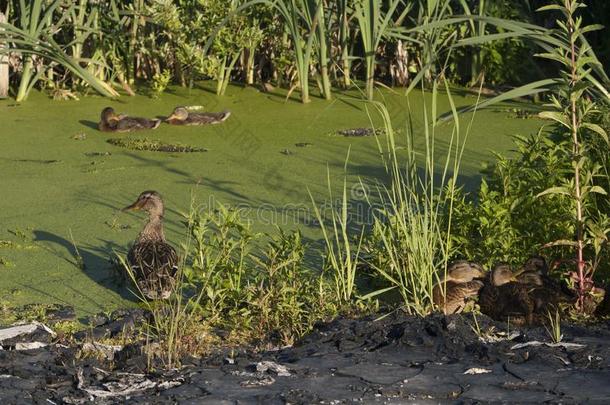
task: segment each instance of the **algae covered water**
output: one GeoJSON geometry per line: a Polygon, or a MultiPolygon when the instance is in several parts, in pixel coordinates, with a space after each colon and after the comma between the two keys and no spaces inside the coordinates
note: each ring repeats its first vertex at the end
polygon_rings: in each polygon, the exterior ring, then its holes
{"type": "MultiPolygon", "coordinates": [[[[204,84],[193,91],[173,87],[158,100],[143,96],[123,97],[115,101],[97,97],[84,97],[79,101],[53,101],[43,94],[32,94],[28,101],[19,105],[10,100],[0,100],[0,165],[2,196],[0,203],[0,302],[11,306],[32,303],[60,303],[72,305],[82,314],[135,305],[137,301],[115,278],[110,261],[115,252],[123,254],[139,231],[143,221],[143,215],[118,212],[143,190],[154,189],[163,194],[166,204],[166,232],[169,241],[178,248],[184,237],[183,214],[188,211],[192,197],[205,206],[221,203],[241,209],[257,231],[271,230],[274,225],[291,228],[299,227],[308,241],[315,243],[321,235],[311,213],[309,191],[316,200],[323,201],[327,196],[327,167],[339,190],[349,148],[348,180],[354,183],[360,178],[369,183],[386,178],[377,144],[384,135],[361,137],[331,136],[339,130],[370,127],[382,123],[356,92],[338,94],[334,101],[315,100],[306,106],[280,95],[261,93],[254,88],[229,87],[226,96],[216,97],[204,84]],[[223,124],[201,127],[178,127],[163,125],[157,130],[124,135],[101,133],[96,129],[100,111],[109,104],[121,113],[152,118],[168,116],[176,105],[200,106],[207,111],[231,110],[232,116],[223,124]],[[178,145],[178,148],[154,151],[123,147],[125,142],[108,143],[108,138],[133,138],[145,145],[178,145]],[[202,153],[181,153],[184,146],[202,153]]],[[[482,162],[492,159],[491,150],[504,153],[511,148],[511,135],[527,135],[537,131],[540,121],[515,118],[508,110],[479,112],[468,140],[462,168],[462,181],[469,187],[476,187],[482,162]]],[[[411,94],[408,104],[402,90],[383,92],[396,129],[404,128],[408,109],[420,118],[426,94],[411,94]]],[[[439,124],[437,146],[440,155],[446,152],[451,128],[450,124],[439,124]]],[[[472,104],[475,97],[455,97],[459,105],[472,104]]],[[[415,133],[423,123],[414,121],[415,133]]],[[[356,189],[351,198],[362,198],[356,189]]],[[[449,109],[446,101],[438,110],[449,109]]]]}

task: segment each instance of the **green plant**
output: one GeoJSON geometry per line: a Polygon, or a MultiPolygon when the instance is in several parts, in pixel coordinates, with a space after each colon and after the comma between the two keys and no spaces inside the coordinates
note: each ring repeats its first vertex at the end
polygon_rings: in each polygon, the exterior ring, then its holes
{"type": "MultiPolygon", "coordinates": [[[[310,196],[313,206],[315,215],[320,225],[326,246],[326,251],[324,257],[323,271],[330,272],[333,277],[336,297],[341,304],[346,306],[350,304],[355,294],[356,281],[359,259],[360,261],[361,246],[364,234],[364,227],[362,227],[358,239],[354,245],[350,237],[349,210],[349,204],[347,190],[347,173],[344,177],[342,196],[337,209],[334,205],[334,199],[331,187],[330,173],[327,169],[328,195],[332,205],[330,212],[330,233],[327,228],[325,219],[310,192],[310,196]]],[[[348,151],[345,170],[347,170],[348,151]]]]}
{"type": "Polygon", "coordinates": [[[354,14],[358,22],[363,47],[366,70],[366,95],[369,100],[373,99],[374,91],[376,56],[377,49],[383,39],[389,37],[392,29],[396,26],[400,26],[403,20],[410,10],[410,6],[405,7],[396,18],[394,15],[399,5],[403,4],[403,0],[392,0],[386,5],[380,0],[356,0],[354,4],[354,14]]]}
{"type": "MultiPolygon", "coordinates": [[[[550,136],[541,129],[536,135],[529,137],[514,136],[515,153],[513,157],[496,155],[495,162],[484,171],[485,176],[475,198],[467,197],[461,190],[456,200],[454,214],[454,246],[459,255],[489,267],[499,260],[521,265],[532,253],[539,251],[551,241],[570,237],[574,231],[573,225],[569,218],[571,208],[571,204],[558,196],[541,199],[536,197],[539,193],[552,186],[568,175],[571,167],[565,161],[565,146],[563,141],[550,136]]],[[[562,256],[562,251],[556,247],[544,253],[562,256]]]]}
{"type": "Polygon", "coordinates": [[[165,70],[161,73],[156,73],[153,77],[153,82],[151,87],[152,93],[152,98],[159,98],[160,96],[166,89],[171,80],[171,74],[169,70],[165,70]]]}
{"type": "Polygon", "coordinates": [[[538,56],[560,63],[561,74],[552,90],[550,110],[540,113],[541,117],[553,120],[563,129],[568,132],[571,140],[569,157],[573,171],[572,177],[564,180],[561,185],[554,186],[538,194],[538,196],[551,195],[562,195],[570,199],[573,204],[572,219],[575,225],[575,241],[561,240],[552,243],[575,247],[576,255],[576,272],[573,277],[577,285],[579,307],[583,310],[585,297],[593,286],[592,278],[595,268],[586,262],[585,249],[587,245],[600,246],[600,242],[594,240],[600,238],[605,241],[610,229],[596,226],[595,217],[588,214],[587,209],[590,200],[594,194],[608,195],[603,187],[594,183],[594,178],[599,175],[601,167],[591,162],[587,153],[586,132],[590,131],[601,137],[609,145],[608,136],[603,128],[591,121],[591,115],[596,112],[595,95],[598,88],[592,78],[592,70],[600,68],[598,60],[590,56],[591,49],[583,35],[600,27],[595,25],[583,26],[581,17],[577,16],[578,9],[586,6],[577,0],[565,0],[557,4],[551,4],[538,10],[555,10],[560,12],[564,20],[558,22],[559,28],[552,33],[561,44],[538,56]],[[588,234],[587,229],[601,229],[601,235],[588,234]]]}
{"type": "MultiPolygon", "coordinates": [[[[34,55],[50,63],[57,63],[88,84],[101,94],[108,97],[115,97],[119,95],[108,84],[94,76],[91,72],[81,66],[81,60],[67,54],[65,45],[60,45],[53,37],[56,28],[62,26],[65,22],[74,12],[76,5],[71,3],[67,8],[61,9],[62,2],[58,0],[47,3],[42,0],[35,0],[31,2],[20,0],[19,5],[20,14],[17,26],[6,22],[0,25],[0,41],[9,43],[9,48],[0,48],[0,53],[15,52],[21,54],[24,59],[24,64],[16,97],[17,101],[25,100],[33,87],[48,69],[50,65],[36,67],[34,61],[34,55]],[[55,13],[59,13],[59,18],[54,20],[55,13]]],[[[76,43],[84,38],[79,36],[76,43]]]]}
{"type": "Polygon", "coordinates": [[[559,310],[556,310],[554,316],[549,311],[547,314],[548,326],[544,325],[546,331],[552,342],[556,344],[561,342],[563,338],[563,334],[561,332],[561,318],[559,310]]]}
{"type": "Polygon", "coordinates": [[[432,287],[444,277],[449,259],[453,252],[452,240],[454,203],[457,191],[455,184],[460,168],[461,160],[468,131],[461,133],[460,122],[448,87],[445,83],[445,91],[449,98],[454,118],[454,128],[450,144],[439,174],[437,170],[435,147],[438,87],[438,81],[434,81],[430,107],[424,109],[424,134],[425,148],[422,174],[418,169],[417,152],[414,147],[412,127],[407,123],[407,158],[404,164],[398,159],[395,135],[387,109],[382,103],[372,102],[384,121],[387,142],[385,152],[379,143],[380,152],[387,157],[385,166],[391,178],[389,186],[379,186],[377,191],[378,207],[374,212],[372,233],[364,246],[369,266],[390,286],[368,294],[368,298],[396,289],[407,312],[425,315],[433,310],[432,287]]]}

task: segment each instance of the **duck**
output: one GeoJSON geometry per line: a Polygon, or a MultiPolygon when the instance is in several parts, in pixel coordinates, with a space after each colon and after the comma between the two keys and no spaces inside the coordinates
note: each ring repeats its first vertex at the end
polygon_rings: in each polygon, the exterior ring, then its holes
{"type": "Polygon", "coordinates": [[[518,324],[532,325],[534,318],[535,303],[534,299],[530,296],[528,286],[518,281],[511,267],[508,263],[501,262],[495,265],[484,285],[480,290],[478,301],[481,312],[489,316],[494,320],[503,321],[509,318],[511,322],[518,324]]]}
{"type": "Polygon", "coordinates": [[[477,296],[479,291],[483,286],[483,282],[479,279],[483,277],[485,273],[484,269],[476,263],[460,260],[449,265],[444,279],[433,287],[433,303],[446,315],[462,312],[470,298],[477,296]]]}
{"type": "Polygon", "coordinates": [[[216,113],[210,112],[203,112],[197,113],[188,111],[186,107],[176,107],[170,116],[165,119],[166,122],[172,125],[198,125],[217,124],[223,122],[228,119],[231,114],[230,110],[216,113]]]}
{"type": "Polygon", "coordinates": [[[164,208],[162,197],[158,192],[150,190],[142,192],[134,203],[124,208],[123,211],[133,210],[137,211],[142,210],[148,212],[148,221],[129,250],[127,260],[138,288],[142,295],[149,300],[164,300],[169,298],[175,286],[178,269],[178,256],[174,248],[166,241],[163,228],[164,208]]]}
{"type": "Polygon", "coordinates": [[[544,257],[535,255],[529,258],[517,273],[516,277],[516,281],[527,286],[530,297],[534,300],[534,312],[543,317],[558,310],[561,304],[573,304],[577,298],[576,294],[571,290],[565,282],[558,282],[549,275],[549,268],[544,257]]]}
{"type": "Polygon", "coordinates": [[[105,107],[101,113],[101,118],[98,127],[101,132],[128,132],[147,129],[155,129],[159,127],[162,121],[158,119],[150,119],[138,117],[132,117],[122,114],[117,114],[112,107],[105,107]]]}

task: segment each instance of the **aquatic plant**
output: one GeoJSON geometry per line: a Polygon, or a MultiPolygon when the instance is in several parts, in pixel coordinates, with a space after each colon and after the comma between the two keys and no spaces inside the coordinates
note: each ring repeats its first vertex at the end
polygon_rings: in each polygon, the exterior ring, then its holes
{"type": "Polygon", "coordinates": [[[128,137],[124,138],[111,138],[106,141],[110,144],[127,149],[143,151],[150,151],[182,153],[207,152],[207,149],[200,147],[196,147],[178,144],[170,144],[157,140],[152,140],[145,138],[133,138],[128,137]]]}

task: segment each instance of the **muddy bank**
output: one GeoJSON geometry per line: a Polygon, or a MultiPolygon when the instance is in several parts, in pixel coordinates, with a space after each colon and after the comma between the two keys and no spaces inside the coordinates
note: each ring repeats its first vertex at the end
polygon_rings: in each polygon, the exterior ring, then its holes
{"type": "Polygon", "coordinates": [[[85,403],[93,400],[97,403],[263,403],[267,404],[300,403],[479,403],[496,402],[519,403],[610,403],[610,321],[590,326],[561,325],[565,344],[553,347],[530,343],[550,341],[544,328],[505,331],[505,326],[482,316],[477,316],[478,332],[472,317],[434,315],[423,319],[401,315],[393,315],[376,322],[371,318],[356,320],[341,319],[320,327],[293,347],[263,353],[226,351],[201,359],[185,359],[183,368],[169,372],[145,373],[146,359],[137,346],[128,346],[115,352],[111,363],[89,357],[77,358],[80,348],[55,344],[32,350],[0,350],[0,403],[85,403]]]}

